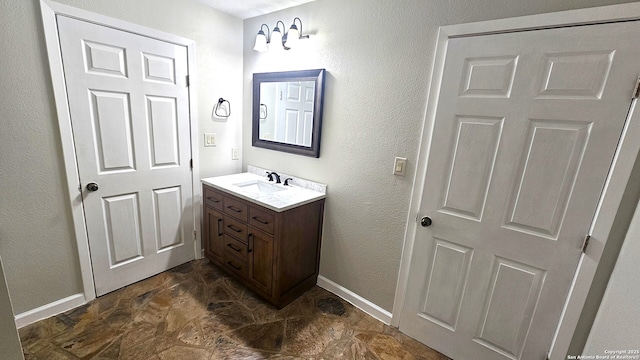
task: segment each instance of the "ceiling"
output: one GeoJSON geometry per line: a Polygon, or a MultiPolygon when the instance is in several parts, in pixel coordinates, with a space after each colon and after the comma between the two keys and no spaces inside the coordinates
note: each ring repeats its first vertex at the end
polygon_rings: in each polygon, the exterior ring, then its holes
{"type": "Polygon", "coordinates": [[[315,0],[198,0],[201,2],[213,8],[232,15],[241,19],[245,19],[273,12],[302,4],[310,2],[315,0]]]}

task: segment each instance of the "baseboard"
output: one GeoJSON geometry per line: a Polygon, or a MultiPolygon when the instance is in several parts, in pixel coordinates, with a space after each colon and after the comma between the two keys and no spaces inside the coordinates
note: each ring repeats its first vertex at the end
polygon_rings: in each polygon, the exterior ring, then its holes
{"type": "Polygon", "coordinates": [[[318,286],[338,296],[375,318],[388,325],[390,324],[392,316],[391,312],[387,311],[375,304],[348,289],[343,287],[328,279],[322,276],[318,276],[317,283],[318,286]]]}
{"type": "Polygon", "coordinates": [[[80,293],[53,302],[17,315],[15,317],[16,326],[18,329],[41,320],[45,319],[80,306],[86,303],[84,294],[80,293]]]}
{"type": "MultiPolygon", "coordinates": [[[[388,325],[390,324],[392,315],[391,313],[348,289],[322,276],[318,276],[317,285],[333,293],[375,318],[388,325]]],[[[28,311],[15,316],[16,327],[19,329],[25,326],[75,308],[86,303],[84,295],[80,293],[56,301],[28,311]]]]}

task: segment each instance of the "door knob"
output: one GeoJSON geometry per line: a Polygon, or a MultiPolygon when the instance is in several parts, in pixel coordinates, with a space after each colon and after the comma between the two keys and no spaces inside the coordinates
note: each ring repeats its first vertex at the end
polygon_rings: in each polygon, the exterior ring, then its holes
{"type": "Polygon", "coordinates": [[[425,216],[421,218],[421,226],[426,227],[428,227],[432,225],[432,219],[430,217],[426,216],[425,216]]]}
{"type": "Polygon", "coordinates": [[[88,190],[93,192],[98,190],[99,188],[98,184],[94,182],[90,182],[92,183],[88,183],[86,187],[87,189],[88,190]]]}

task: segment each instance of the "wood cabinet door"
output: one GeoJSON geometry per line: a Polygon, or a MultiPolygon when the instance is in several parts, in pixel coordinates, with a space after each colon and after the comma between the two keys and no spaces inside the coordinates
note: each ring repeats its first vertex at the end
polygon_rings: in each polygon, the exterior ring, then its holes
{"type": "Polygon", "coordinates": [[[250,232],[248,237],[249,241],[248,260],[249,269],[248,278],[249,282],[254,286],[269,295],[272,293],[273,273],[273,237],[250,226],[249,230],[250,232]]]}
{"type": "Polygon", "coordinates": [[[203,240],[204,242],[205,256],[213,261],[223,262],[224,241],[223,236],[223,215],[219,212],[209,207],[205,207],[204,216],[205,216],[204,223],[203,240]]]}

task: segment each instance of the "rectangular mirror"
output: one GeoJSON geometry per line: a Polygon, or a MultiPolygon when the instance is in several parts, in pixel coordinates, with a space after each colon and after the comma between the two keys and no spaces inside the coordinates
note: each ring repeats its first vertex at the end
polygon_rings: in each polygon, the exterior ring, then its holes
{"type": "Polygon", "coordinates": [[[325,70],[319,69],[298,71],[263,73],[257,73],[253,75],[253,101],[252,140],[253,146],[319,158],[325,70]]]}

